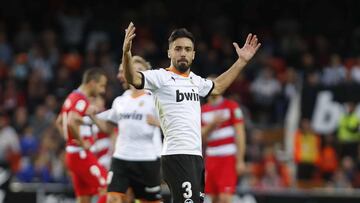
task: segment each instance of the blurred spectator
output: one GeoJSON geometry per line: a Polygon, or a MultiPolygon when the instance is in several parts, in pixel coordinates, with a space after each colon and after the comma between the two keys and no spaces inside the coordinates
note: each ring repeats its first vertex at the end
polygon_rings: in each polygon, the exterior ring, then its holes
{"type": "Polygon", "coordinates": [[[353,186],[356,188],[360,188],[360,147],[359,145],[357,152],[357,156],[355,160],[354,159],[355,168],[356,166],[356,171],[355,176],[353,182],[353,186]]]}
{"type": "Polygon", "coordinates": [[[355,167],[353,158],[346,156],[341,161],[341,169],[343,172],[348,181],[352,182],[354,180],[355,172],[356,168],[355,167]]]}
{"type": "Polygon", "coordinates": [[[245,140],[249,140],[247,144],[246,151],[246,161],[253,162],[257,162],[263,159],[262,158],[262,157],[265,146],[264,141],[264,133],[262,130],[258,129],[255,129],[251,131],[251,135],[246,137],[248,138],[245,140]]]}
{"type": "Polygon", "coordinates": [[[18,133],[23,133],[25,128],[26,127],[27,127],[29,120],[28,112],[26,108],[27,107],[21,106],[17,108],[13,116],[13,118],[12,122],[13,126],[18,133]]]}
{"type": "Polygon", "coordinates": [[[31,48],[28,55],[28,62],[32,71],[37,72],[39,73],[40,78],[46,82],[51,82],[49,81],[53,79],[54,75],[52,64],[50,60],[45,55],[45,50],[40,45],[35,43],[31,48]]]}
{"type": "Polygon", "coordinates": [[[279,188],[283,186],[280,175],[279,175],[277,167],[274,162],[266,162],[264,168],[265,168],[264,172],[265,172],[263,177],[262,178],[260,185],[264,188],[274,189],[279,188]]]}
{"type": "Polygon", "coordinates": [[[258,76],[251,84],[250,88],[255,106],[253,110],[258,114],[258,122],[263,123],[272,123],[275,119],[275,104],[277,97],[281,91],[281,87],[279,81],[274,77],[272,69],[269,67],[265,67],[258,76]]]}
{"type": "Polygon", "coordinates": [[[23,182],[42,182],[46,183],[48,182],[52,182],[51,172],[50,172],[48,155],[43,153],[39,153],[33,160],[33,164],[29,164],[18,173],[17,176],[18,179],[23,182]]]}
{"type": "Polygon", "coordinates": [[[285,76],[281,94],[277,101],[275,106],[276,108],[276,115],[275,117],[277,122],[283,123],[288,108],[291,101],[296,98],[296,97],[299,93],[300,89],[300,81],[298,76],[297,73],[293,67],[288,67],[285,72],[284,74],[285,76]]]}
{"type": "Polygon", "coordinates": [[[262,156],[262,160],[256,164],[257,168],[255,174],[257,174],[258,180],[257,187],[259,187],[265,189],[270,189],[272,190],[281,188],[288,187],[290,183],[288,171],[285,165],[284,165],[279,161],[275,155],[273,146],[267,146],[264,151],[262,156]]]}
{"type": "Polygon", "coordinates": [[[65,163],[65,151],[59,151],[56,155],[57,158],[53,158],[51,161],[51,176],[52,176],[54,181],[57,182],[64,183],[68,183],[69,181],[69,179],[67,175],[67,171],[65,163]]]}
{"type": "Polygon", "coordinates": [[[298,69],[302,74],[302,81],[305,81],[309,74],[313,73],[318,71],[318,69],[315,64],[314,56],[311,53],[307,52],[302,55],[300,65],[298,69]]]}
{"type": "Polygon", "coordinates": [[[16,82],[20,82],[20,84],[23,88],[25,85],[25,83],[30,73],[30,69],[27,63],[28,61],[28,57],[26,53],[20,53],[16,55],[15,58],[14,62],[11,68],[11,75],[18,81],[16,82]]]}
{"type": "Polygon", "coordinates": [[[1,30],[0,31],[0,64],[3,64],[10,65],[10,64],[12,60],[12,56],[13,52],[12,48],[8,42],[7,40],[7,36],[5,32],[1,30]]]}
{"type": "Polygon", "coordinates": [[[251,173],[255,176],[253,181],[251,186],[263,189],[274,190],[284,188],[290,186],[290,175],[288,170],[286,166],[278,160],[278,159],[275,155],[273,146],[266,146],[261,157],[261,160],[252,163],[250,166],[252,166],[251,173]]]}
{"type": "Polygon", "coordinates": [[[305,81],[303,81],[303,85],[301,95],[301,102],[302,106],[301,113],[301,118],[310,119],[312,118],[312,114],[314,109],[317,96],[319,89],[321,88],[319,74],[316,72],[309,72],[306,76],[305,81]]]}
{"type": "MultiPolygon", "coordinates": [[[[64,163],[64,158],[63,151],[60,151],[63,142],[60,137],[56,135],[54,127],[50,127],[46,129],[41,137],[41,141],[37,150],[40,153],[37,153],[33,156],[23,160],[22,168],[17,175],[17,177],[20,181],[29,182],[51,182],[55,181],[65,183],[67,182],[64,163]]],[[[37,139],[32,137],[31,139],[37,139]]],[[[35,144],[38,145],[38,143],[35,144]]]]}
{"type": "Polygon", "coordinates": [[[67,50],[78,50],[82,44],[84,39],[84,35],[87,23],[89,18],[85,15],[83,15],[81,10],[74,5],[70,7],[66,8],[64,12],[59,13],[58,17],[59,23],[61,27],[63,32],[62,34],[63,34],[62,38],[67,50]]]}
{"type": "Polygon", "coordinates": [[[50,29],[47,29],[42,32],[42,34],[41,43],[43,47],[44,53],[45,58],[47,59],[53,69],[58,65],[60,58],[60,50],[58,46],[58,39],[57,35],[54,31],[50,29]]]}
{"type": "Polygon", "coordinates": [[[42,105],[38,105],[40,106],[37,106],[35,113],[32,117],[31,115],[30,121],[29,123],[33,130],[34,135],[39,139],[45,129],[47,129],[54,120],[55,118],[55,114],[47,109],[46,106],[42,105]]]}
{"type": "Polygon", "coordinates": [[[326,86],[331,86],[339,84],[345,79],[346,74],[346,70],[343,64],[342,63],[340,55],[336,54],[332,54],[330,59],[330,63],[328,66],[324,67],[322,74],[322,79],[321,77],[322,83],[326,86]]]}
{"type": "Polygon", "coordinates": [[[22,156],[26,156],[30,158],[35,156],[38,151],[39,143],[38,139],[34,136],[32,127],[27,126],[29,127],[26,127],[20,139],[20,145],[22,156]]]}
{"type": "Polygon", "coordinates": [[[346,176],[346,175],[343,170],[339,170],[335,173],[333,181],[330,186],[336,188],[346,189],[350,189],[352,187],[351,184],[351,183],[346,176]]]}
{"type": "Polygon", "coordinates": [[[109,41],[109,37],[106,32],[105,32],[101,30],[94,30],[90,32],[87,39],[86,50],[86,52],[90,52],[95,53],[97,50],[100,43],[107,42],[109,41]]]}
{"type": "Polygon", "coordinates": [[[323,179],[327,181],[331,180],[338,167],[338,162],[339,164],[338,157],[339,159],[336,149],[334,145],[334,136],[332,135],[327,135],[325,136],[324,137],[324,144],[321,150],[321,160],[320,167],[322,174],[323,179]]]}
{"type": "Polygon", "coordinates": [[[9,125],[9,117],[4,112],[0,112],[0,162],[9,164],[13,172],[17,171],[19,167],[20,153],[20,147],[18,135],[13,127],[9,125]]]}
{"type": "Polygon", "coordinates": [[[54,85],[55,87],[53,90],[53,91],[57,98],[64,99],[68,92],[75,87],[75,85],[76,81],[70,76],[70,72],[66,67],[62,66],[61,66],[58,71],[58,73],[55,80],[56,81],[54,85]]]}
{"type": "Polygon", "coordinates": [[[354,81],[359,84],[360,82],[360,57],[359,55],[356,59],[356,64],[355,62],[354,66],[351,67],[351,74],[350,74],[353,80],[354,81]]]}
{"type": "Polygon", "coordinates": [[[357,150],[359,145],[360,139],[360,133],[359,129],[360,125],[360,119],[356,113],[355,110],[356,106],[354,102],[347,102],[345,107],[346,111],[344,115],[340,118],[338,126],[337,137],[340,149],[339,149],[341,159],[342,158],[346,156],[349,156],[353,158],[356,158],[357,154],[357,150]]]}
{"type": "Polygon", "coordinates": [[[295,135],[294,154],[294,159],[297,166],[297,178],[299,186],[305,186],[310,183],[316,178],[317,172],[317,168],[320,163],[320,157],[321,147],[320,138],[312,129],[310,125],[310,121],[306,119],[302,119],[300,124],[300,128],[298,130],[295,135]],[[301,185],[304,183],[306,185],[301,185]]]}
{"type": "Polygon", "coordinates": [[[45,99],[45,104],[44,102],[45,107],[47,110],[47,115],[50,119],[54,119],[55,115],[55,113],[59,111],[60,107],[59,103],[55,95],[51,94],[48,94],[45,99]]]}
{"type": "MultiPolygon", "coordinates": [[[[62,63],[69,71],[73,73],[77,73],[81,70],[82,66],[82,56],[76,51],[71,51],[73,52],[69,52],[63,55],[62,62],[62,63]]],[[[96,65],[96,64],[97,63],[93,64],[96,65]]]]}
{"type": "Polygon", "coordinates": [[[20,90],[18,88],[15,80],[11,79],[10,79],[6,81],[5,88],[3,95],[3,102],[2,106],[5,111],[11,112],[15,111],[16,107],[25,105],[25,97],[24,93],[20,90]]]}
{"type": "Polygon", "coordinates": [[[109,54],[105,54],[101,56],[100,55],[99,62],[99,66],[104,70],[107,75],[109,79],[110,84],[114,85],[117,81],[116,77],[117,73],[116,71],[118,67],[117,66],[109,54]]]}
{"type": "Polygon", "coordinates": [[[293,67],[288,67],[286,70],[286,76],[284,86],[284,94],[287,101],[289,101],[296,96],[299,91],[300,87],[300,83],[299,78],[297,73],[293,67]]]}
{"type": "Polygon", "coordinates": [[[48,87],[45,82],[42,78],[40,73],[37,71],[33,71],[35,72],[32,72],[30,76],[29,76],[27,88],[26,93],[27,91],[27,107],[30,114],[32,114],[37,106],[42,103],[48,90],[48,87]]]}

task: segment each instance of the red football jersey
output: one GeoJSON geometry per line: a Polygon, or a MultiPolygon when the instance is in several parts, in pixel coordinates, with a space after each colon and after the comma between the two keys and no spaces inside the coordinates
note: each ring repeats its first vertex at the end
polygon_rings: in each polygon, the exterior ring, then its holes
{"type": "Polygon", "coordinates": [[[241,123],[243,122],[243,116],[238,104],[234,101],[224,98],[221,102],[216,105],[212,105],[208,103],[202,106],[202,115],[201,113],[202,121],[202,126],[212,122],[216,116],[222,116],[225,120],[220,126],[210,133],[207,139],[206,156],[221,156],[236,155],[235,133],[236,135],[234,124],[241,123]]]}
{"type": "MultiPolygon", "coordinates": [[[[69,146],[78,146],[78,144],[74,141],[76,141],[72,134],[72,133],[68,126],[68,113],[72,111],[75,112],[79,113],[81,116],[85,116],[87,110],[90,104],[87,98],[84,94],[77,90],[75,90],[67,97],[62,107],[61,113],[62,115],[63,126],[63,130],[66,141],[66,145],[69,146]]],[[[84,126],[80,126],[80,136],[83,137],[87,137],[87,134],[90,134],[88,133],[83,133],[84,129],[83,131],[84,126]]]]}

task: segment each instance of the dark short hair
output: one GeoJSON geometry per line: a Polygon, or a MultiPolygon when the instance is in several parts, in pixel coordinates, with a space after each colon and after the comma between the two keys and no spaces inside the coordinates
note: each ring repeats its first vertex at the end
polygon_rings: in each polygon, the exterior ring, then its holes
{"type": "Polygon", "coordinates": [[[97,82],[100,80],[101,76],[107,77],[106,76],[106,75],[104,71],[102,69],[98,68],[91,68],[87,70],[86,70],[83,75],[82,82],[82,84],[86,84],[93,80],[95,80],[97,82]]]}
{"type": "Polygon", "coordinates": [[[171,34],[168,40],[169,44],[169,45],[177,39],[180,38],[187,38],[191,40],[193,44],[195,44],[195,40],[194,35],[185,28],[178,28],[180,29],[175,29],[171,34]]]}

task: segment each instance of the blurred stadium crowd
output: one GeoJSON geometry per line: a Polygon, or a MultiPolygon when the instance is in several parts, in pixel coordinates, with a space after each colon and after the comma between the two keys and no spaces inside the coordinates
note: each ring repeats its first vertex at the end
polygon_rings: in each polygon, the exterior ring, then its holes
{"type": "Polygon", "coordinates": [[[37,1],[13,0],[1,3],[0,18],[0,162],[9,163],[16,179],[22,182],[57,182],[70,184],[64,164],[64,142],[54,127],[54,121],[65,96],[80,84],[80,76],[86,68],[95,67],[104,69],[110,77],[110,84],[105,96],[108,107],[116,96],[123,92],[116,76],[121,54],[121,45],[124,29],[131,19],[137,26],[137,35],[133,52],[149,60],[154,67],[167,67],[167,37],[173,28],[185,26],[196,35],[196,58],[191,71],[203,76],[221,73],[234,62],[235,55],[232,41],[242,42],[246,33],[257,33],[262,43],[261,51],[227,91],[226,96],[239,102],[246,118],[247,138],[247,158],[248,168],[238,186],[242,188],[265,188],[311,187],[350,188],[360,187],[360,134],[357,128],[357,139],[352,140],[353,152],[342,154],[341,143],[337,131],[324,135],[314,132],[308,122],[312,115],[315,95],[303,91],[305,86],[311,89],[334,87],[346,84],[350,91],[360,83],[360,2],[346,0],[339,2],[320,0],[289,1],[275,4],[271,1],[238,1],[239,7],[234,6],[232,0],[214,1],[142,1],[126,2],[113,0],[109,1],[91,1],[86,6],[80,1],[45,0],[37,1]],[[302,117],[296,137],[293,156],[284,156],[281,152],[284,147],[283,139],[284,121],[291,99],[302,93],[302,117]],[[310,140],[306,150],[311,154],[304,155],[300,148],[305,140],[310,140]],[[296,173],[290,163],[298,165],[296,173]]]}

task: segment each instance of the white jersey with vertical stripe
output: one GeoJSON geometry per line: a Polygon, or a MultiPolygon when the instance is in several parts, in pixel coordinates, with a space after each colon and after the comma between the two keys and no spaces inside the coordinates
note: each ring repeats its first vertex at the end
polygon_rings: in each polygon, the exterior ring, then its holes
{"type": "Polygon", "coordinates": [[[155,108],[154,99],[150,92],[146,92],[145,94],[134,98],[128,89],[123,95],[118,97],[113,101],[112,108],[106,112],[107,114],[107,119],[118,124],[118,135],[116,141],[115,149],[113,157],[124,160],[131,161],[150,161],[155,160],[160,157],[161,143],[161,135],[160,128],[147,123],[147,116],[150,115],[158,118],[155,108]]]}
{"type": "Polygon", "coordinates": [[[171,155],[178,154],[197,155],[202,156],[201,125],[200,116],[201,112],[200,103],[200,97],[205,97],[210,94],[215,84],[210,80],[205,79],[198,76],[192,72],[186,77],[164,69],[159,69],[157,70],[150,70],[142,72],[143,78],[142,84],[143,88],[150,90],[154,94],[156,107],[159,115],[161,126],[164,136],[162,155],[171,155]]]}

